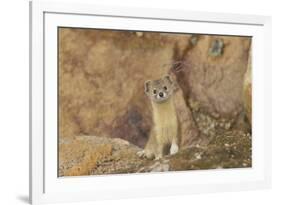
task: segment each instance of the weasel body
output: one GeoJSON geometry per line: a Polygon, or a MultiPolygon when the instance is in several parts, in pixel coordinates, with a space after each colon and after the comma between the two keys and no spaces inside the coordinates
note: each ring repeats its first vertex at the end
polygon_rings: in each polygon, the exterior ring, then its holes
{"type": "Polygon", "coordinates": [[[154,158],[158,159],[162,158],[165,154],[174,154],[178,152],[179,148],[179,127],[177,115],[173,97],[174,89],[175,89],[174,84],[170,76],[166,76],[162,78],[157,80],[152,80],[145,82],[145,93],[150,99],[152,107],[153,122],[153,126],[150,134],[149,139],[144,149],[137,154],[141,157],[146,157],[150,159],[154,158]]]}

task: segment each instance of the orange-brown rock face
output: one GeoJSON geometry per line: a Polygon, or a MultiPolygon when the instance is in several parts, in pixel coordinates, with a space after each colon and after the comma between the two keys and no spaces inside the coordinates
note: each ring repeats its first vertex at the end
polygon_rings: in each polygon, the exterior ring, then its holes
{"type": "Polygon", "coordinates": [[[225,116],[233,118],[240,112],[243,106],[242,92],[243,84],[243,77],[246,70],[250,39],[237,37],[177,35],[154,33],[142,33],[98,30],[90,29],[76,29],[60,28],[59,33],[59,137],[63,139],[72,138],[78,135],[91,135],[115,138],[122,138],[141,147],[145,145],[148,136],[152,125],[151,107],[148,99],[145,95],[143,85],[146,80],[159,78],[170,72],[170,63],[179,60],[184,62],[183,68],[179,71],[174,73],[181,89],[176,101],[177,108],[181,122],[185,122],[183,130],[186,145],[199,135],[189,107],[191,99],[198,107],[215,116],[225,116]]]}
{"type": "Polygon", "coordinates": [[[174,60],[183,60],[184,64],[181,70],[176,73],[179,83],[184,92],[185,96],[190,100],[197,103],[199,107],[215,117],[219,117],[220,116],[232,118],[236,116],[243,108],[243,100],[242,93],[244,76],[247,66],[250,38],[244,37],[211,36],[206,35],[200,35],[192,48],[186,51],[183,56],[180,52],[175,52],[174,60]]]}
{"type": "Polygon", "coordinates": [[[180,140],[180,147],[182,148],[190,146],[188,145],[193,145],[194,143],[198,143],[203,139],[198,139],[199,135],[199,133],[198,129],[195,124],[192,113],[187,103],[186,103],[182,89],[177,86],[179,88],[175,90],[174,95],[174,101],[177,113],[180,126],[180,134],[179,132],[180,140]]]}

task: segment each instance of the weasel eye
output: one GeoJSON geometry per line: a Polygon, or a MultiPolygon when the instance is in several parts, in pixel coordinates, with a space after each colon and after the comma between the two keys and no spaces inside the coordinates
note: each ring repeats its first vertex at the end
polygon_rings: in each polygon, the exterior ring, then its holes
{"type": "Polygon", "coordinates": [[[167,91],[167,87],[166,86],[163,87],[165,91],[166,89],[167,91]]]}
{"type": "Polygon", "coordinates": [[[155,88],[153,91],[153,92],[155,95],[157,91],[156,90],[155,88]]]}

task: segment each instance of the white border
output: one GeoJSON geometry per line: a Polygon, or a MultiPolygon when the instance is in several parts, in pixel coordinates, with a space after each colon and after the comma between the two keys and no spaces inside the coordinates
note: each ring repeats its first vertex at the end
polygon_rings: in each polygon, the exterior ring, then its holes
{"type": "Polygon", "coordinates": [[[31,117],[31,131],[30,198],[33,204],[52,202],[58,202],[92,200],[114,198],[135,197],[225,191],[243,190],[270,187],[270,175],[271,159],[270,155],[271,139],[271,111],[265,109],[271,106],[271,85],[270,80],[271,72],[270,58],[271,40],[270,31],[271,21],[269,17],[222,14],[218,14],[202,12],[194,12],[128,8],[112,8],[81,4],[37,2],[32,2],[31,13],[31,54],[31,95],[30,104],[32,110],[31,117]],[[174,32],[240,35],[253,36],[253,157],[253,168],[247,169],[216,170],[200,171],[172,172],[153,174],[139,174],[81,177],[57,178],[57,139],[57,115],[57,34],[57,26],[122,29],[126,30],[167,31],[174,32]]]}

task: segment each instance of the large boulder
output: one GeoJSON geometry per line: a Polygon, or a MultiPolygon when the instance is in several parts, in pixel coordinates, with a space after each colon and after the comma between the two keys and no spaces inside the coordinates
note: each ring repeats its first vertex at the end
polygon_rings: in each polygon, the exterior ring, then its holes
{"type": "Polygon", "coordinates": [[[141,167],[146,160],[139,159],[136,153],[140,148],[122,139],[118,138],[114,138],[90,136],[78,136],[71,139],[59,141],[59,176],[76,176],[96,174],[113,173],[118,173],[123,172],[120,170],[125,170],[129,173],[133,166],[136,168],[141,167]]]}
{"type": "Polygon", "coordinates": [[[209,35],[200,35],[198,36],[193,36],[192,44],[182,52],[182,49],[176,45],[174,55],[175,53],[174,60],[182,62],[182,67],[180,70],[173,72],[176,74],[179,84],[183,91],[187,101],[191,101],[190,106],[194,104],[215,117],[235,118],[243,109],[243,87],[244,75],[247,69],[247,65],[251,39],[248,37],[221,36],[209,35]]]}
{"type": "Polygon", "coordinates": [[[183,128],[182,132],[184,145],[189,145],[200,139],[192,112],[199,107],[216,117],[225,116],[233,119],[241,110],[243,105],[242,96],[243,76],[246,70],[250,38],[235,37],[180,35],[153,33],[143,33],[86,29],[59,28],[59,137],[63,139],[71,139],[79,135],[93,135],[124,139],[140,147],[144,147],[150,132],[152,125],[151,109],[149,99],[145,96],[143,86],[144,82],[149,79],[156,79],[171,72],[171,63],[179,60],[184,62],[182,70],[176,72],[172,72],[181,89],[176,94],[176,105],[183,128]]]}

